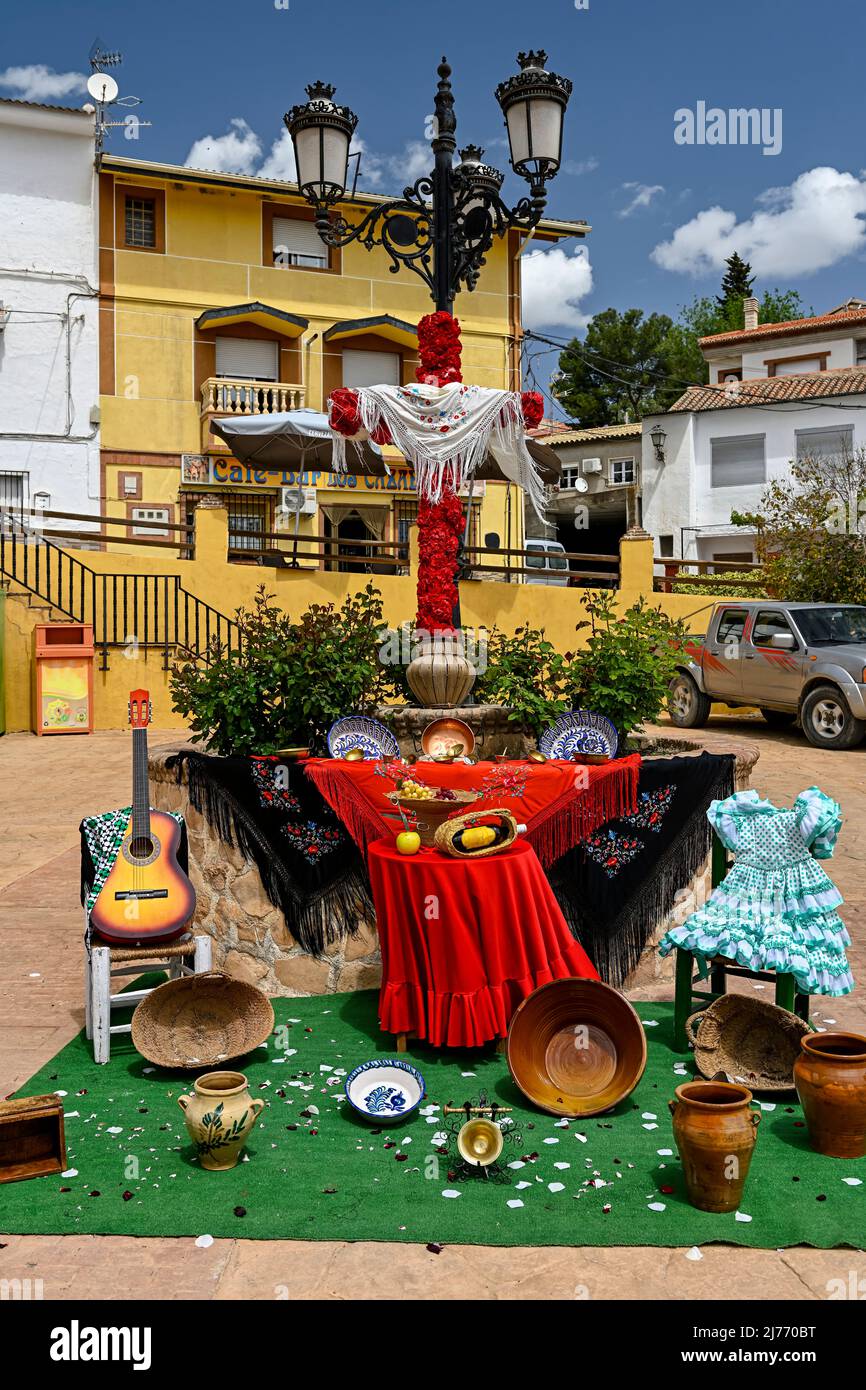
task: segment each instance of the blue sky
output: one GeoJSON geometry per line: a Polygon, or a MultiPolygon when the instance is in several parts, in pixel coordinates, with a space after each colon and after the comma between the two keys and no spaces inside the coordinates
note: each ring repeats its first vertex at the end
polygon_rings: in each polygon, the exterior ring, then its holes
{"type": "MultiPolygon", "coordinates": [[[[286,148],[279,142],[282,115],[314,77],[330,80],[359,115],[364,151],[362,186],[398,191],[418,155],[442,51],[453,64],[460,141],[484,143],[492,160],[505,168],[504,129],[492,88],[513,71],[518,48],[545,47],[550,67],[572,78],[575,87],[567,116],[563,171],[551,188],[550,212],[591,222],[587,266],[569,255],[535,268],[531,292],[534,325],[565,337],[606,305],[675,312],[695,294],[716,292],[721,257],[735,247],[760,270],[756,287],[794,287],[817,313],[852,295],[866,296],[866,202],[862,74],[866,20],[862,0],[715,0],[588,0],[588,9],[571,0],[442,0],[424,8],[390,0],[319,0],[176,1],[126,5],[44,2],[6,8],[0,39],[0,96],[40,93],[71,105],[83,100],[73,81],[62,95],[52,74],[87,73],[91,42],[124,51],[120,90],[143,98],[138,114],[154,124],[133,143],[114,135],[108,146],[117,153],[184,163],[198,141],[197,161],[275,172],[286,167],[286,148]],[[756,145],[685,145],[674,142],[676,110],[706,108],[781,108],[781,151],[768,156],[756,145]],[[14,72],[36,65],[50,69],[46,75],[14,72]]],[[[505,188],[516,198],[524,186],[511,174],[505,188]]]]}

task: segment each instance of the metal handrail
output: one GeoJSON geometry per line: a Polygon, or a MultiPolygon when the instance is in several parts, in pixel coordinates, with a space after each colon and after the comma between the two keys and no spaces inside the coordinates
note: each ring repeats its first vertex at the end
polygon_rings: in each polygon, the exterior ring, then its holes
{"type": "Polygon", "coordinates": [[[0,573],[72,620],[92,627],[101,658],[101,670],[109,669],[108,652],[111,647],[131,651],[155,648],[163,650],[163,669],[168,669],[171,652],[178,649],[207,660],[211,656],[213,638],[230,658],[241,650],[240,631],[236,622],[186,590],[178,575],[136,574],[96,571],[37,531],[30,531],[13,513],[0,511],[0,573]]]}

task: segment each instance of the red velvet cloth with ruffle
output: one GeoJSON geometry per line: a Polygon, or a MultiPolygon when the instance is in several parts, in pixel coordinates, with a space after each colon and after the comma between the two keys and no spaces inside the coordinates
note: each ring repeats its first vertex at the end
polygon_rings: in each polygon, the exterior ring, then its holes
{"type": "Polygon", "coordinates": [[[402,856],[389,838],[369,845],[368,864],[381,950],[383,974],[379,1005],[380,1027],[390,1033],[411,1032],[437,1046],[473,1047],[507,1035],[508,1025],[519,1003],[538,986],[561,977],[600,978],[588,957],[570,933],[535,852],[523,839],[499,854],[464,861],[424,848],[416,856],[402,856]]]}

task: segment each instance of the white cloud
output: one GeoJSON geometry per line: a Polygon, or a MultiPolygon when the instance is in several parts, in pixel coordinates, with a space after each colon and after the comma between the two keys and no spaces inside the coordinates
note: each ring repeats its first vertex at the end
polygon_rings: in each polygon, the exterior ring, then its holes
{"type": "Polygon", "coordinates": [[[6,68],[0,75],[0,87],[9,89],[17,99],[38,102],[55,102],[72,94],[86,91],[86,75],[71,71],[60,73],[43,64],[32,64],[6,68]]]}
{"type": "Polygon", "coordinates": [[[757,275],[793,276],[817,272],[866,249],[866,175],[859,177],[830,167],[816,167],[800,175],[788,187],[768,189],[756,199],[759,210],[740,223],[735,213],[717,206],[703,210],[676,230],[670,240],[655,246],[650,258],[664,269],[699,275],[719,270],[734,250],[748,261],[757,275]]]}
{"type": "Polygon", "coordinates": [[[596,156],[591,156],[585,160],[579,161],[568,159],[563,161],[560,167],[560,172],[572,176],[579,176],[595,171],[599,166],[599,160],[596,156]]]}
{"type": "Polygon", "coordinates": [[[586,327],[591,317],[580,310],[579,303],[593,288],[592,271],[587,248],[579,245],[570,256],[562,247],[524,254],[521,261],[523,323],[530,328],[547,327],[558,325],[574,328],[586,327]]]}
{"type": "Polygon", "coordinates": [[[663,185],[647,185],[635,182],[628,182],[621,185],[624,191],[631,192],[633,196],[626,206],[619,211],[618,216],[624,218],[631,216],[635,211],[649,206],[655,196],[665,191],[663,185]]]}
{"type": "Polygon", "coordinates": [[[255,174],[262,152],[261,140],[243,118],[233,118],[229,123],[229,131],[221,136],[205,135],[194,142],[185,160],[185,166],[203,170],[244,174],[255,174]]]}
{"type": "Polygon", "coordinates": [[[296,164],[293,145],[288,129],[284,127],[272,145],[268,156],[255,173],[258,177],[280,181],[291,182],[296,181],[296,164]]]}

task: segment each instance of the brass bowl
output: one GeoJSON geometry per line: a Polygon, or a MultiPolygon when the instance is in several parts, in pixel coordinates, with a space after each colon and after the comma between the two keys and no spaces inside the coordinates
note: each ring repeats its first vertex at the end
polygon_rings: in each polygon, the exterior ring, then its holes
{"type": "Polygon", "coordinates": [[[586,753],[575,753],[572,758],[571,761],[579,765],[604,765],[612,761],[610,754],[586,753]]]}
{"type": "Polygon", "coordinates": [[[294,746],[276,750],[276,756],[278,756],[293,760],[308,757],[310,752],[309,747],[294,746]]]}
{"type": "Polygon", "coordinates": [[[520,1004],[510,1023],[507,1044],[507,1061],[513,1080],[525,1097],[543,1111],[573,1118],[593,1116],[612,1109],[634,1090],[646,1066],[647,1054],[644,1028],[634,1009],[618,991],[600,981],[578,978],[567,978],[543,984],[520,1004]]]}
{"type": "Polygon", "coordinates": [[[431,721],[425,728],[421,737],[422,752],[438,761],[453,760],[454,757],[471,755],[475,746],[475,736],[470,726],[460,719],[447,717],[431,721]],[[459,744],[459,751],[454,751],[459,744]]]}

